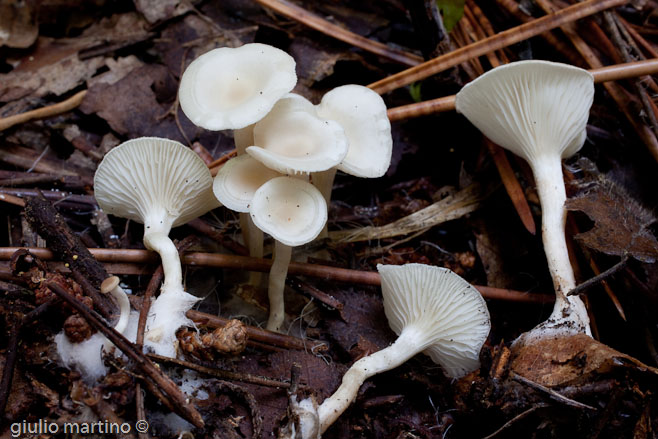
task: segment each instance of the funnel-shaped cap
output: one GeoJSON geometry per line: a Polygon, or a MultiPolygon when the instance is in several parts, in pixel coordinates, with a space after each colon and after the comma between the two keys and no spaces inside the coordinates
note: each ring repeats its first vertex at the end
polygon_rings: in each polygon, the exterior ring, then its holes
{"type": "Polygon", "coordinates": [[[149,219],[153,221],[157,220],[172,227],[180,225],[200,216],[219,205],[212,192],[212,177],[205,163],[190,149],[175,141],[152,137],[144,137],[127,141],[111,150],[98,166],[94,179],[95,196],[100,206],[106,213],[144,223],[149,219]]]}
{"type": "Polygon", "coordinates": [[[320,117],[338,122],[344,129],[348,139],[349,147],[347,154],[338,167],[341,171],[358,177],[373,178],[383,176],[389,168],[392,152],[392,139],[390,122],[388,118],[386,105],[380,95],[366,87],[358,85],[345,85],[334,89],[325,94],[317,108],[317,112],[320,117]]]}
{"type": "Polygon", "coordinates": [[[210,130],[238,129],[243,128],[260,120],[271,110],[276,101],[292,90],[297,81],[294,58],[281,50],[265,44],[253,43],[236,48],[226,47],[215,49],[202,55],[192,62],[182,76],[179,91],[180,105],[186,115],[194,124],[210,130]]]}
{"type": "Polygon", "coordinates": [[[431,357],[434,362],[442,366],[447,376],[459,377],[479,368],[479,352],[488,335],[490,328],[489,313],[485,302],[480,293],[466,281],[448,269],[420,264],[409,264],[398,266],[379,264],[376,269],[380,272],[385,311],[390,327],[399,335],[406,328],[413,327],[422,339],[423,352],[431,357]]]}
{"type": "Polygon", "coordinates": [[[576,152],[583,146],[586,125],[594,93],[593,76],[585,70],[565,64],[535,60],[517,62],[495,68],[465,86],[456,96],[456,110],[463,114],[481,131],[494,142],[533,163],[538,157],[555,154],[565,159],[576,152]]]}
{"type": "Polygon", "coordinates": [[[257,190],[253,197],[250,212],[255,225],[278,241],[292,247],[308,243],[317,237],[327,220],[327,205],[321,193],[310,183],[290,177],[278,177],[268,181],[257,190]]]}

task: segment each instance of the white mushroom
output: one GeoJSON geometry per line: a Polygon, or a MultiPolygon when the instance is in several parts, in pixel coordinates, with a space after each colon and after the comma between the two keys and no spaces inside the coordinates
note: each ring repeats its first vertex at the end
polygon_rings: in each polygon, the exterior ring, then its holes
{"type": "Polygon", "coordinates": [[[487,337],[490,329],[489,313],[484,300],[478,291],[467,282],[448,269],[419,264],[407,264],[402,266],[377,265],[381,279],[385,313],[390,326],[398,335],[397,340],[391,345],[354,363],[344,376],[340,387],[318,407],[314,418],[315,405],[309,398],[293,405],[303,423],[297,426],[309,436],[302,435],[303,439],[317,438],[343,413],[356,398],[358,390],[365,380],[374,375],[397,367],[422,351],[442,367],[447,376],[455,378],[461,377],[479,367],[479,352],[487,337]]]}
{"type": "Polygon", "coordinates": [[[101,283],[100,290],[101,294],[110,294],[119,307],[120,313],[119,319],[113,328],[119,333],[123,333],[128,324],[130,316],[130,303],[127,295],[120,285],[119,286],[120,280],[118,276],[110,276],[101,283]]]}
{"type": "Polygon", "coordinates": [[[343,159],[347,153],[348,147],[347,139],[341,126],[333,121],[322,119],[316,116],[313,106],[300,96],[290,94],[275,104],[270,113],[253,127],[253,135],[254,145],[247,148],[247,153],[268,167],[284,174],[297,174],[324,171],[338,165],[343,159]]]}
{"type": "Polygon", "coordinates": [[[99,165],[94,178],[95,196],[101,208],[108,213],[133,220],[144,224],[144,243],[146,247],[159,253],[162,261],[165,277],[160,296],[152,306],[148,324],[147,345],[151,344],[158,353],[169,356],[175,356],[175,332],[179,327],[191,323],[184,314],[198,299],[183,290],[181,266],[178,251],[168,235],[172,227],[184,224],[219,205],[212,192],[212,178],[206,165],[193,151],[177,142],[165,139],[144,137],[128,141],[111,150],[99,165]]]}
{"type": "Polygon", "coordinates": [[[194,124],[210,130],[241,129],[262,119],[282,96],[291,91],[297,81],[294,59],[282,50],[265,44],[254,43],[235,48],[224,47],[212,50],[195,59],[183,73],[179,90],[180,106],[186,115],[194,124]]]}
{"type": "Polygon", "coordinates": [[[250,213],[255,225],[263,231],[271,235],[276,241],[273,259],[273,264],[270,271],[268,292],[270,303],[270,313],[267,325],[268,330],[280,332],[285,317],[283,296],[288,267],[291,257],[292,247],[308,243],[317,237],[327,220],[327,206],[320,192],[310,183],[290,177],[277,177],[266,182],[255,193],[251,202],[250,213]]]}
{"type": "MultiPolygon", "coordinates": [[[[379,94],[366,87],[352,84],[338,87],[325,94],[316,109],[318,116],[324,119],[332,120],[339,123],[344,130],[348,140],[348,152],[340,164],[325,171],[313,173],[311,178],[313,183],[321,192],[329,205],[336,170],[340,170],[351,175],[364,178],[375,178],[382,177],[389,168],[392,152],[392,138],[390,122],[388,118],[386,105],[379,94]]],[[[326,236],[326,226],[320,236],[326,236]]]]}
{"type": "Polygon", "coordinates": [[[567,65],[543,61],[521,61],[496,68],[468,84],[456,95],[456,110],[463,114],[491,140],[527,160],[533,171],[542,209],[542,236],[545,251],[556,294],[555,308],[549,319],[524,336],[525,342],[537,337],[583,333],[590,335],[589,320],[585,306],[579,297],[565,295],[576,286],[573,271],[569,259],[565,238],[565,227],[566,212],[564,208],[566,196],[560,159],[571,156],[581,148],[586,136],[586,124],[593,99],[594,88],[592,75],[585,70],[567,65]]]}

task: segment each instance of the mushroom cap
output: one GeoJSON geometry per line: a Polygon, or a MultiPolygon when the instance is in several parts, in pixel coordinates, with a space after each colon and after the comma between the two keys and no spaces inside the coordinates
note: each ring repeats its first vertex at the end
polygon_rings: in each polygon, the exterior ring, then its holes
{"type": "Polygon", "coordinates": [[[292,90],[297,81],[294,59],[282,50],[264,44],[252,43],[236,48],[223,47],[212,50],[200,56],[189,65],[182,76],[179,91],[180,105],[186,115],[194,124],[210,130],[239,129],[256,122],[264,117],[281,97],[292,90]]]}
{"type": "Polygon", "coordinates": [[[219,170],[213,182],[213,191],[218,200],[226,207],[232,210],[244,213],[249,212],[251,201],[257,189],[270,179],[281,176],[281,174],[268,168],[252,157],[245,154],[233,158],[224,164],[219,170]]]}
{"type": "Polygon", "coordinates": [[[390,122],[388,118],[386,105],[380,95],[367,87],[356,85],[344,85],[330,91],[324,95],[321,102],[317,107],[317,112],[320,117],[338,122],[344,129],[350,145],[347,154],[338,167],[341,171],[359,177],[374,178],[383,176],[389,168],[392,152],[392,138],[390,122]]]}
{"type": "Polygon", "coordinates": [[[456,110],[463,114],[481,131],[494,142],[531,162],[544,155],[557,153],[563,159],[577,152],[582,146],[585,139],[584,134],[594,92],[593,76],[585,70],[561,63],[533,60],[516,62],[495,68],[463,87],[456,97],[456,110]]]}
{"type": "Polygon", "coordinates": [[[488,335],[490,328],[490,317],[485,301],[476,289],[455,273],[445,268],[413,263],[400,266],[378,264],[377,268],[380,273],[385,313],[391,328],[399,335],[403,329],[412,325],[424,336],[423,345],[423,352],[431,357],[434,362],[442,366],[447,376],[457,378],[477,369],[479,365],[479,352],[488,335]]]}
{"type": "Polygon", "coordinates": [[[120,280],[118,276],[110,276],[104,280],[101,284],[100,288],[100,292],[103,294],[108,294],[118,286],[120,282],[120,280]]]}
{"type": "Polygon", "coordinates": [[[279,172],[287,174],[306,173],[324,171],[338,165],[348,152],[348,142],[343,129],[338,122],[317,117],[313,106],[308,106],[298,97],[289,96],[280,100],[273,108],[271,112],[259,122],[255,124],[253,132],[254,146],[247,147],[247,153],[261,162],[266,166],[279,172]]]}
{"type": "Polygon", "coordinates": [[[169,223],[171,227],[181,225],[220,205],[212,193],[212,177],[207,166],[192,150],[175,141],[153,137],[142,137],[125,142],[107,153],[98,167],[94,179],[95,197],[99,205],[106,213],[143,223],[148,219],[158,218],[164,224],[169,223]]]}
{"type": "Polygon", "coordinates": [[[278,241],[291,247],[301,245],[309,242],[316,238],[323,228],[327,220],[327,204],[322,195],[312,184],[292,177],[283,176],[269,180],[260,187],[253,196],[250,211],[251,216],[255,225],[278,241]]]}

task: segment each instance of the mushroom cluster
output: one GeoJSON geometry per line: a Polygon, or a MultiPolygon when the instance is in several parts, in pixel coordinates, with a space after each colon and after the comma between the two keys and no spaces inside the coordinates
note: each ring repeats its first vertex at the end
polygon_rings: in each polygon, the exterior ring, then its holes
{"type": "Polygon", "coordinates": [[[182,110],[195,124],[210,130],[234,129],[237,157],[229,161],[218,171],[213,187],[216,198],[227,207],[240,213],[240,222],[251,256],[262,257],[263,231],[275,239],[274,259],[269,278],[268,293],[271,308],[266,329],[280,332],[285,319],[283,293],[292,247],[308,243],[326,230],[327,210],[333,179],[337,169],[362,177],[381,177],[386,171],[390,163],[392,148],[391,130],[384,102],[378,94],[363,86],[351,85],[336,88],[325,95],[320,104],[315,105],[300,95],[289,93],[296,83],[294,60],[283,51],[261,44],[248,44],[235,49],[223,48],[210,51],[193,61],[183,75],[179,92],[182,110]],[[221,64],[223,73],[215,74],[221,64]],[[273,54],[272,60],[266,60],[269,53],[273,54]]]}

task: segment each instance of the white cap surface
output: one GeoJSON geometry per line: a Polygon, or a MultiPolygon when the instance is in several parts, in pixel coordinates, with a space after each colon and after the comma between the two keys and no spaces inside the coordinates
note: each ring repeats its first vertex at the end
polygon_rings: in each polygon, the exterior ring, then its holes
{"type": "Polygon", "coordinates": [[[238,129],[243,128],[260,120],[269,112],[277,100],[292,90],[297,81],[294,59],[282,50],[265,44],[253,43],[236,48],[226,47],[215,49],[202,55],[191,63],[182,76],[179,91],[180,105],[187,117],[196,125],[211,130],[238,129]]]}
{"type": "Polygon", "coordinates": [[[196,153],[178,142],[166,139],[151,137],[142,137],[125,142],[110,151],[98,166],[94,179],[95,197],[99,205],[106,213],[144,223],[147,218],[160,217],[164,223],[170,222],[172,227],[183,224],[220,205],[212,193],[212,177],[208,168],[196,153]]]}
{"type": "Polygon", "coordinates": [[[246,154],[235,157],[229,160],[219,170],[213,182],[213,191],[218,200],[226,207],[232,210],[244,213],[249,212],[251,201],[257,189],[270,179],[281,176],[281,174],[268,168],[252,157],[246,154]]]}
{"type": "Polygon", "coordinates": [[[593,76],[585,70],[569,65],[544,61],[533,60],[512,63],[495,68],[463,87],[456,97],[456,110],[463,114],[481,131],[494,142],[531,162],[543,155],[556,153],[564,159],[581,149],[585,139],[584,133],[594,93],[593,76]]]}
{"type": "Polygon", "coordinates": [[[323,228],[327,220],[327,205],[321,193],[310,183],[290,177],[277,177],[266,182],[257,190],[253,197],[250,212],[255,225],[278,241],[291,247],[305,244],[315,239],[323,228]]]}
{"type": "Polygon", "coordinates": [[[336,88],[325,94],[317,108],[317,112],[320,117],[338,122],[344,129],[348,139],[349,147],[347,154],[338,167],[339,170],[358,177],[373,178],[383,176],[389,168],[392,152],[392,143],[391,126],[387,114],[386,106],[381,96],[369,88],[358,85],[346,85],[336,88]]]}
{"type": "Polygon", "coordinates": [[[398,335],[405,329],[413,325],[422,336],[423,352],[431,357],[434,362],[442,366],[448,377],[460,377],[479,368],[479,352],[487,337],[490,329],[489,313],[485,302],[480,293],[466,281],[448,269],[432,266],[414,263],[399,266],[378,264],[377,268],[380,273],[385,313],[391,328],[398,335]]]}
{"type": "Polygon", "coordinates": [[[308,107],[299,97],[287,97],[279,101],[268,115],[255,125],[253,133],[254,145],[247,148],[247,153],[261,162],[268,167],[282,173],[291,174],[325,171],[339,164],[347,154],[348,142],[343,129],[337,122],[318,118],[312,106],[308,107]]]}

